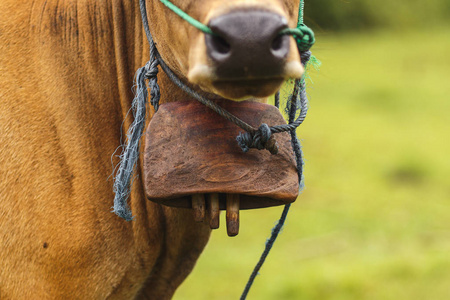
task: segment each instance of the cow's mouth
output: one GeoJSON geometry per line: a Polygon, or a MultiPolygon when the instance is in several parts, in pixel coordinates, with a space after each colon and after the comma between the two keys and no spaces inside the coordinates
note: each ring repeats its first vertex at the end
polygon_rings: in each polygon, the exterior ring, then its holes
{"type": "Polygon", "coordinates": [[[285,79],[281,77],[277,77],[273,78],[253,79],[245,79],[239,80],[235,79],[231,80],[221,80],[213,81],[212,85],[217,93],[218,92],[226,98],[235,99],[237,100],[242,99],[247,99],[250,97],[257,97],[259,98],[266,97],[274,93],[281,85],[285,79]]]}
{"type": "Polygon", "coordinates": [[[209,66],[200,64],[193,67],[188,74],[188,78],[190,82],[199,86],[205,91],[213,95],[217,95],[222,98],[241,101],[253,98],[260,98],[267,97],[274,94],[281,86],[284,81],[290,78],[298,78],[302,76],[303,72],[303,67],[299,61],[292,61],[286,63],[284,67],[283,72],[279,73],[271,74],[271,76],[257,77],[259,76],[249,76],[245,77],[241,76],[233,77],[226,77],[218,76],[214,68],[209,66]]]}
{"type": "MultiPolygon", "coordinates": [[[[219,224],[219,210],[226,210],[227,231],[230,236],[238,235],[239,226],[239,210],[266,207],[286,204],[295,201],[298,193],[298,179],[296,166],[288,132],[277,134],[278,154],[274,156],[265,150],[261,152],[253,148],[245,154],[236,142],[236,136],[243,131],[233,123],[221,117],[209,108],[195,101],[163,103],[152,119],[147,130],[144,161],[145,188],[148,199],[166,205],[193,209],[195,220],[202,222],[208,221],[211,228],[217,228],[219,224]]],[[[284,123],[283,117],[274,106],[250,101],[238,102],[223,100],[217,103],[237,117],[258,128],[264,122],[271,126],[284,123]]]]}

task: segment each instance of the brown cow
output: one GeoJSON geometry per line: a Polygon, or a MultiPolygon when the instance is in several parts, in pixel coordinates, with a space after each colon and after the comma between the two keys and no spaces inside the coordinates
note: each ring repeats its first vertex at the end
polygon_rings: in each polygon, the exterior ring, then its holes
{"type": "MultiPolygon", "coordinates": [[[[129,201],[135,220],[128,223],[112,213],[112,180],[107,180],[111,172],[111,155],[120,143],[122,123],[130,107],[134,72],[148,60],[148,46],[144,34],[137,0],[37,0],[31,1],[1,0],[0,8],[0,299],[170,299],[176,289],[190,272],[208,240],[210,233],[209,225],[194,222],[190,211],[165,207],[146,200],[140,178],[134,181],[129,201]]],[[[146,0],[151,30],[162,57],[177,74],[197,88],[196,83],[210,96],[240,99],[269,96],[278,88],[284,78],[301,76],[302,70],[294,42],[278,41],[275,50],[290,51],[275,63],[272,74],[270,66],[260,67],[255,54],[241,56],[253,59],[251,66],[246,66],[245,59],[235,59],[247,73],[239,73],[234,66],[223,66],[221,56],[234,41],[206,40],[204,34],[188,24],[156,0],[146,0]],[[259,78],[257,72],[265,73],[259,78]]],[[[195,18],[220,30],[232,40],[240,17],[250,20],[237,30],[244,35],[253,17],[261,23],[260,29],[264,32],[266,21],[284,23],[276,25],[295,27],[299,0],[175,0],[175,4],[195,18]],[[231,32],[224,32],[231,26],[231,32]]],[[[187,98],[160,72],[160,81],[163,102],[187,98]]],[[[127,119],[124,126],[126,131],[131,121],[127,119]]]]}

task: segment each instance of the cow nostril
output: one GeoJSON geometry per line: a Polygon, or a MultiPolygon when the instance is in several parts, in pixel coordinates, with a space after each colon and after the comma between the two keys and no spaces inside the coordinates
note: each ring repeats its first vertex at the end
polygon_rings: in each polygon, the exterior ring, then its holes
{"type": "Polygon", "coordinates": [[[281,49],[283,44],[282,37],[283,37],[282,35],[278,35],[273,41],[272,43],[272,47],[271,47],[273,51],[276,51],[281,49]]]}
{"type": "Polygon", "coordinates": [[[274,56],[280,59],[284,58],[288,53],[289,49],[289,36],[285,35],[277,35],[273,41],[272,42],[271,47],[271,51],[274,56]]]}
{"type": "Polygon", "coordinates": [[[221,54],[227,54],[230,52],[231,48],[230,44],[224,39],[222,37],[215,35],[211,37],[211,44],[210,44],[214,50],[221,54]]]}

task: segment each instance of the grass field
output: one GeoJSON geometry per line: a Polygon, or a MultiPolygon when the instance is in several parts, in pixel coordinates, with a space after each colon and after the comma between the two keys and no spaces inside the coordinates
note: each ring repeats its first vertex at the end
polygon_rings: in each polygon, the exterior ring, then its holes
{"type": "MultiPolygon", "coordinates": [[[[284,229],[250,292],[248,299],[306,299],[310,300],[371,299],[450,299],[450,32],[450,28],[406,32],[373,32],[362,35],[319,36],[313,52],[324,62],[321,71],[310,73],[315,83],[309,85],[310,103],[309,116],[299,131],[306,159],[306,189],[293,206],[284,229]]],[[[241,212],[241,232],[237,238],[227,238],[222,214],[222,227],[214,232],[208,245],[193,272],[176,293],[175,300],[190,299],[238,299],[273,227],[283,209],[277,208],[241,212]]]]}

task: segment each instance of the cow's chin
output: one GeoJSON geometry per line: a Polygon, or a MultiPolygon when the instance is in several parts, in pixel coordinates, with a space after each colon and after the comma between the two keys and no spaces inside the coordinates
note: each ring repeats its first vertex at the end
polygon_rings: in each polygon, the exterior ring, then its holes
{"type": "Polygon", "coordinates": [[[240,80],[218,80],[212,82],[209,88],[213,93],[221,97],[232,100],[237,101],[242,101],[247,100],[251,98],[262,98],[267,97],[274,94],[280,87],[284,81],[284,78],[272,78],[270,79],[262,79],[240,80]]]}
{"type": "Polygon", "coordinates": [[[271,77],[229,78],[221,78],[215,73],[214,69],[206,65],[198,64],[189,70],[187,78],[189,82],[200,87],[205,92],[219,96],[219,97],[236,101],[242,101],[254,98],[263,98],[275,94],[285,80],[291,78],[300,78],[303,74],[304,70],[300,62],[292,61],[287,63],[282,74],[275,74],[271,77]]]}
{"type": "Polygon", "coordinates": [[[192,83],[200,87],[205,92],[216,98],[223,98],[236,101],[243,101],[255,98],[264,98],[273,95],[281,86],[286,79],[283,77],[261,78],[243,79],[223,79],[212,76],[209,77],[203,76],[194,78],[194,80],[188,80],[192,83]]]}

